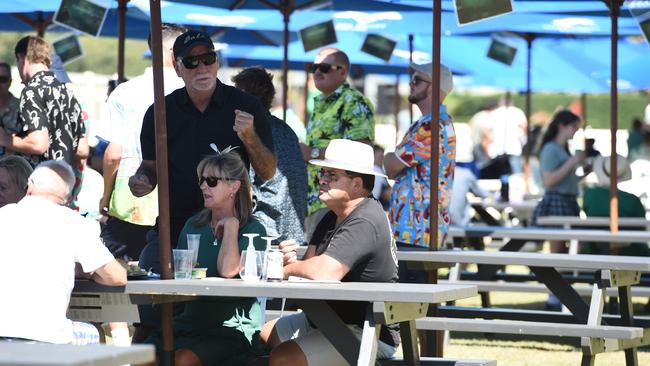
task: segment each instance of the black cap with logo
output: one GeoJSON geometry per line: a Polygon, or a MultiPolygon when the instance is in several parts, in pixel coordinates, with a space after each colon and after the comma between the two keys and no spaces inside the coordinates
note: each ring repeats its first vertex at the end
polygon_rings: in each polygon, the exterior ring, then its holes
{"type": "Polygon", "coordinates": [[[214,45],[208,33],[200,31],[190,30],[177,37],[174,43],[173,48],[174,58],[185,57],[195,46],[200,45],[204,45],[208,47],[212,50],[214,50],[214,45]]]}

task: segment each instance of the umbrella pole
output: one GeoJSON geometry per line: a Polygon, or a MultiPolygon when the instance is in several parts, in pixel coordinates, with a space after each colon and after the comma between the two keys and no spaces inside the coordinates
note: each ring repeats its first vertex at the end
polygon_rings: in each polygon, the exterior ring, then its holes
{"type": "Polygon", "coordinates": [[[610,179],[610,230],[613,234],[618,232],[618,210],[617,187],[617,168],[616,135],[618,127],[617,113],[618,111],[617,71],[618,37],[618,18],[623,0],[607,0],[610,11],[611,25],[611,71],[610,94],[610,112],[611,126],[610,124],[611,140],[610,179]]]}
{"type": "MultiPolygon", "coordinates": [[[[439,126],[441,97],[440,92],[440,80],[441,16],[441,0],[433,0],[433,29],[432,60],[433,64],[432,79],[432,104],[430,126],[431,135],[430,186],[430,208],[429,227],[430,235],[429,250],[434,251],[439,249],[437,246],[438,242],[439,202],[438,185],[439,187],[439,146],[440,124],[439,126]]],[[[436,331],[433,339],[427,339],[427,349],[422,349],[421,354],[424,356],[432,355],[436,357],[442,357],[443,353],[443,331],[436,331]]],[[[436,285],[438,278],[438,274],[436,269],[429,271],[429,282],[436,285]]],[[[437,316],[437,306],[430,306],[429,316],[437,316]]]]}
{"type": "Polygon", "coordinates": [[[394,109],[394,123],[396,135],[396,139],[398,138],[399,124],[399,114],[401,107],[401,98],[399,90],[400,82],[400,77],[399,73],[396,77],[394,89],[395,94],[394,109]]]}
{"type": "Polygon", "coordinates": [[[581,105],[581,109],[583,121],[584,121],[585,125],[588,125],[587,118],[588,120],[587,107],[587,94],[583,92],[581,95],[581,100],[580,98],[581,105]]]}
{"type": "Polygon", "coordinates": [[[283,17],[284,24],[283,37],[283,50],[284,54],[283,61],[283,82],[282,86],[283,90],[283,121],[286,122],[286,118],[288,106],[288,54],[289,32],[289,26],[290,16],[294,9],[294,0],[284,0],[282,3],[281,10],[283,17]]]}
{"type": "Polygon", "coordinates": [[[124,60],[125,56],[125,16],[127,9],[127,2],[130,0],[118,0],[118,42],[118,48],[117,71],[117,79],[118,83],[122,83],[125,79],[125,74],[124,70],[125,66],[124,60]]]}
{"type": "Polygon", "coordinates": [[[37,26],[37,35],[42,38],[44,37],[45,29],[47,25],[43,17],[43,13],[39,10],[37,13],[36,28],[37,26]]]}
{"type": "MultiPolygon", "coordinates": [[[[156,145],[156,163],[159,209],[159,220],[158,224],[161,268],[161,279],[172,279],[171,262],[171,241],[169,228],[170,222],[167,140],[166,113],[164,95],[164,85],[162,65],[162,46],[161,23],[160,0],[150,0],[151,34],[151,44],[154,85],[154,109],[156,145]]],[[[162,341],[161,364],[174,366],[174,349],[172,319],[172,303],[161,304],[162,341]]]]}
{"type": "Polygon", "coordinates": [[[309,89],[309,77],[308,64],[305,64],[305,76],[304,85],[303,104],[304,108],[303,113],[303,123],[306,127],[309,121],[308,101],[309,89]]]}
{"type": "MultiPolygon", "coordinates": [[[[527,77],[526,102],[525,110],[526,116],[526,141],[528,146],[530,146],[531,132],[530,123],[532,100],[531,102],[532,92],[531,80],[532,60],[532,44],[535,38],[535,36],[531,33],[526,33],[525,38],[527,45],[527,72],[526,79],[527,77]]],[[[524,182],[525,194],[530,192],[529,182],[530,176],[530,164],[529,164],[531,148],[525,151],[524,158],[524,182]]]]}

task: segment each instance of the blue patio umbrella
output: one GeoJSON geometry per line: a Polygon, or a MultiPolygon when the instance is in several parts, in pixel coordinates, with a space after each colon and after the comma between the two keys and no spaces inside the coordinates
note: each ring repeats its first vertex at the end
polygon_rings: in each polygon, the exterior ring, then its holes
{"type": "MultiPolygon", "coordinates": [[[[513,0],[514,12],[521,13],[543,13],[566,14],[577,14],[599,16],[608,16],[607,9],[602,8],[604,4],[602,0],[562,0],[558,1],[548,0],[513,0]]],[[[417,7],[432,10],[432,1],[428,0],[375,0],[375,1],[406,6],[417,7]]],[[[650,9],[650,2],[646,1],[639,1],[634,4],[623,4],[621,16],[630,16],[629,10],[634,9],[650,9]]],[[[453,0],[443,0],[441,7],[443,11],[454,11],[453,0]]]]}
{"type": "MultiPolygon", "coordinates": [[[[389,14],[382,14],[382,16],[399,17],[403,13],[420,10],[419,8],[401,5],[384,4],[370,0],[347,1],[343,0],[322,1],[318,0],[294,0],[290,1],[270,0],[245,0],[234,3],[224,0],[177,0],[173,3],[180,3],[224,9],[234,10],[233,15],[244,11],[267,10],[267,15],[263,18],[259,16],[260,21],[255,25],[243,25],[238,27],[242,28],[263,26],[262,30],[279,30],[277,29],[269,29],[267,25],[281,26],[284,33],[283,86],[283,108],[285,115],[287,104],[286,97],[288,88],[287,75],[289,65],[288,54],[288,37],[290,30],[290,20],[300,13],[305,13],[308,25],[313,25],[321,19],[328,20],[332,18],[328,13],[335,9],[346,10],[348,16],[363,16],[360,11],[393,12],[389,14]],[[315,8],[328,9],[324,11],[313,12],[315,8]]],[[[299,21],[295,21],[292,31],[296,31],[303,27],[299,21]]],[[[419,24],[427,24],[427,20],[422,13],[422,20],[419,24]]],[[[363,21],[376,20],[372,18],[365,17],[363,21]]]]}
{"type": "MultiPolygon", "coordinates": [[[[531,89],[535,91],[590,93],[604,93],[609,90],[610,76],[608,58],[610,42],[606,38],[583,39],[542,38],[533,42],[532,63],[535,67],[531,68],[531,89]]],[[[459,80],[466,86],[491,86],[509,90],[526,91],[527,87],[526,83],[527,63],[525,51],[527,46],[526,41],[515,35],[498,38],[517,48],[518,52],[511,67],[486,57],[491,39],[486,37],[454,36],[442,38],[442,53],[443,63],[453,65],[468,75],[459,80]]],[[[650,47],[628,37],[619,41],[619,58],[622,64],[638,60],[647,60],[650,56],[650,47]]],[[[647,82],[633,80],[638,78],[630,78],[630,82],[619,82],[619,90],[624,91],[644,90],[650,87],[647,82]]],[[[415,39],[415,49],[427,51],[423,53],[429,55],[428,49],[432,38],[425,36],[415,39]]],[[[635,73],[628,73],[629,77],[634,77],[635,73]]]]}

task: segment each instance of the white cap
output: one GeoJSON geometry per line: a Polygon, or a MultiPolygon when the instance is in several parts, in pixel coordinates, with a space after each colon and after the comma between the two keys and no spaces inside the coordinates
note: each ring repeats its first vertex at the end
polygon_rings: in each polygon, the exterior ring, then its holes
{"type": "MultiPolygon", "coordinates": [[[[440,89],[445,95],[449,95],[449,94],[453,89],[453,76],[450,70],[445,66],[441,64],[440,67],[440,89]]],[[[408,67],[418,73],[428,81],[432,81],[433,65],[432,63],[420,64],[415,64],[412,61],[408,67]]]]}

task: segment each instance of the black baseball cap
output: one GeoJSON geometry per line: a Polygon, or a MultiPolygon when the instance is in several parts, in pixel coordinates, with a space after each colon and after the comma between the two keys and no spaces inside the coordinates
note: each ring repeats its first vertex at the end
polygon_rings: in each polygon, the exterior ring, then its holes
{"type": "Polygon", "coordinates": [[[173,46],[173,50],[174,58],[185,57],[195,46],[200,45],[205,45],[214,51],[214,45],[208,33],[200,31],[190,30],[177,37],[175,41],[173,46]]]}

